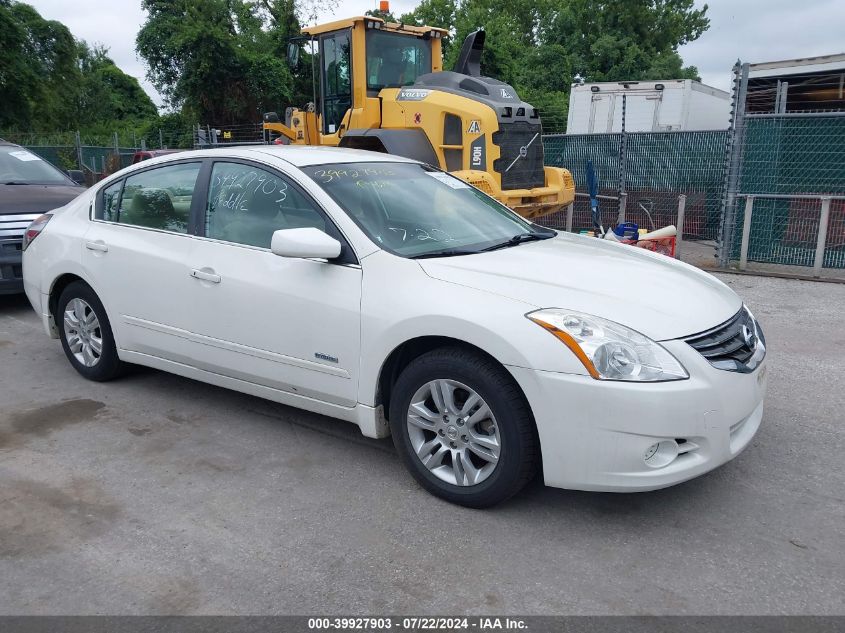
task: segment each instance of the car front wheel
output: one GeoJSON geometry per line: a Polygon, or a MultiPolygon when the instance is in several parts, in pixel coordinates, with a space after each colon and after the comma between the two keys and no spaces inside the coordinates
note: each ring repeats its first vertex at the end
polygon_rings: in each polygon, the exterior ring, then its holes
{"type": "Polygon", "coordinates": [[[519,491],[536,472],[539,454],[534,423],[528,404],[514,380],[501,365],[484,355],[460,348],[443,348],[424,354],[406,367],[394,386],[390,409],[391,432],[397,449],[415,479],[430,492],[452,502],[471,507],[487,507],[503,501],[519,491]]]}

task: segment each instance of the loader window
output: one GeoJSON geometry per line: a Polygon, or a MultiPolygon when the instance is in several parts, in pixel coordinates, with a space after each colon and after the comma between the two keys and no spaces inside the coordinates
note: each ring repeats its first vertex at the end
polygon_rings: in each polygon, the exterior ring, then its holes
{"type": "Polygon", "coordinates": [[[387,87],[399,87],[413,84],[420,75],[430,73],[432,69],[431,52],[431,42],[414,36],[397,34],[374,29],[369,29],[366,35],[367,78],[368,90],[377,91],[387,87]]]}
{"type": "Polygon", "coordinates": [[[321,48],[323,83],[323,106],[322,110],[323,134],[332,134],[337,132],[346,112],[351,106],[351,91],[350,34],[348,29],[322,37],[321,48]]]}

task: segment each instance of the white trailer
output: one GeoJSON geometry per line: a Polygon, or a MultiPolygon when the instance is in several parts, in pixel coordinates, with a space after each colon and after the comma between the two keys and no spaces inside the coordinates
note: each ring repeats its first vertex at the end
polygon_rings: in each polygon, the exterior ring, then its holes
{"type": "Polygon", "coordinates": [[[625,131],[630,132],[682,131],[699,130],[723,130],[729,127],[731,100],[729,93],[695,81],[687,80],[608,82],[573,84],[570,96],[567,129],[568,134],[621,132],[622,128],[623,94],[625,98],[625,131]]]}

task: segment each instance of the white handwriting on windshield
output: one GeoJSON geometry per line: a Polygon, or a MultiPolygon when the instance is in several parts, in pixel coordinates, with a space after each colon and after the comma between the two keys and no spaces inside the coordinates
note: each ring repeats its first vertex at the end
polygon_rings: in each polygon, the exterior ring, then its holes
{"type": "Polygon", "coordinates": [[[322,168],[314,170],[314,177],[319,179],[324,184],[343,179],[359,179],[363,177],[374,177],[379,176],[386,177],[390,177],[394,176],[394,171],[390,168],[365,168],[335,169],[326,169],[322,168]]]}

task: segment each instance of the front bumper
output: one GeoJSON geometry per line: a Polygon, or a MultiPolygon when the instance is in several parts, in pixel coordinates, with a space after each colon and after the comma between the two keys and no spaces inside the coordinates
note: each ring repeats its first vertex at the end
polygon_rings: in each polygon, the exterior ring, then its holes
{"type": "Polygon", "coordinates": [[[682,340],[662,343],[688,370],[690,379],[660,383],[631,383],[595,380],[588,376],[547,372],[515,367],[508,368],[524,390],[535,416],[541,445],[544,477],[546,485],[569,489],[624,492],[654,490],[686,481],[722,465],[737,455],[748,445],[760,426],[766,387],[766,360],[754,372],[746,374],[716,369],[682,340]],[[662,442],[660,459],[645,459],[653,446],[662,442]],[[664,449],[670,458],[675,450],[678,454],[667,462],[664,449]]]}
{"type": "Polygon", "coordinates": [[[537,188],[508,190],[502,189],[490,173],[478,170],[464,170],[452,172],[452,174],[500,201],[523,217],[532,220],[555,213],[572,203],[575,197],[575,185],[571,173],[566,169],[546,166],[544,169],[545,185],[537,188]]]}
{"type": "Polygon", "coordinates": [[[21,241],[17,239],[0,240],[0,294],[15,294],[23,291],[22,265],[22,260],[21,241]]]}

